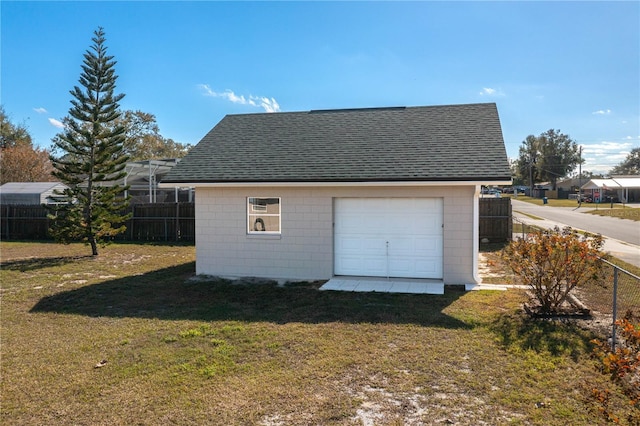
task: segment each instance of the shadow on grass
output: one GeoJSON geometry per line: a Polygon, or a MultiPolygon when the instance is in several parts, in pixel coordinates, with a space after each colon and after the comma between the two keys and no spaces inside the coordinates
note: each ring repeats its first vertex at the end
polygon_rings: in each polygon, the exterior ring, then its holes
{"type": "Polygon", "coordinates": [[[15,270],[23,272],[41,269],[51,267],[62,266],[66,264],[73,263],[85,259],[92,258],[91,254],[83,256],[73,256],[51,257],[38,257],[8,261],[0,263],[0,268],[7,270],[15,270]]]}
{"type": "Polygon", "coordinates": [[[491,328],[498,337],[500,343],[506,349],[518,352],[531,350],[537,353],[547,353],[553,356],[569,356],[576,361],[582,354],[591,353],[593,345],[590,343],[594,336],[571,321],[532,318],[523,313],[518,314],[505,314],[495,321],[491,328]]]}
{"type": "Polygon", "coordinates": [[[300,322],[311,323],[340,322],[363,323],[410,323],[448,328],[472,328],[470,325],[443,313],[443,309],[462,296],[465,292],[448,289],[444,295],[421,295],[319,291],[320,283],[302,283],[280,287],[275,284],[239,284],[221,280],[214,281],[188,280],[194,270],[194,261],[183,265],[163,269],[142,275],[107,281],[44,297],[31,309],[31,313],[46,312],[86,315],[92,317],[134,317],[167,319],[262,321],[281,323],[300,322]]]}

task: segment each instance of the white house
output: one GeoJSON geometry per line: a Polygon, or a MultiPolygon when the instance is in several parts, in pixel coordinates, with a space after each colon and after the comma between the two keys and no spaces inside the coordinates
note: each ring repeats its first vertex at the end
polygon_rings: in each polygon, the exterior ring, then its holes
{"type": "Polygon", "coordinates": [[[599,202],[604,202],[609,201],[605,198],[607,193],[611,194],[615,193],[618,199],[622,202],[640,202],[640,176],[612,176],[611,178],[605,179],[591,179],[580,188],[585,192],[589,193],[594,201],[599,202]]]}
{"type": "Polygon", "coordinates": [[[0,186],[0,204],[7,205],[16,205],[49,204],[54,202],[51,198],[56,190],[61,191],[68,187],[60,182],[9,182],[0,186]]]}
{"type": "Polygon", "coordinates": [[[194,187],[196,192],[196,273],[227,277],[262,277],[280,280],[323,280],[338,276],[353,276],[433,279],[446,284],[472,284],[477,282],[478,230],[478,201],[481,185],[510,185],[511,177],[496,104],[465,105],[328,110],[302,112],[226,115],[162,181],[161,185],[194,187]]]}

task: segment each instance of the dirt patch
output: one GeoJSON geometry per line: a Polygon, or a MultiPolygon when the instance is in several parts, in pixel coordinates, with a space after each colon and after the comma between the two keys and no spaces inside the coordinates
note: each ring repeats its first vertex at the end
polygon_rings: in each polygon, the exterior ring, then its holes
{"type": "Polygon", "coordinates": [[[134,253],[129,253],[127,254],[120,254],[116,255],[111,258],[109,263],[113,264],[122,265],[127,265],[139,263],[152,257],[151,255],[146,255],[134,253]]]}
{"type": "Polygon", "coordinates": [[[462,395],[455,383],[445,383],[441,386],[435,385],[430,389],[424,389],[419,387],[407,392],[395,392],[388,390],[394,386],[384,387],[385,378],[376,377],[370,379],[370,383],[378,383],[377,387],[366,383],[358,389],[347,388],[350,395],[360,402],[355,415],[351,420],[355,421],[364,426],[374,426],[380,424],[387,424],[392,421],[408,426],[430,424],[483,425],[508,423],[523,416],[513,413],[508,413],[487,403],[485,399],[478,395],[464,395],[464,405],[460,399],[462,395]],[[481,419],[488,418],[494,418],[490,423],[481,419]]]}
{"type": "Polygon", "coordinates": [[[517,277],[507,268],[502,259],[499,251],[493,251],[489,252],[480,252],[478,258],[478,274],[482,284],[517,284],[517,277]]]}

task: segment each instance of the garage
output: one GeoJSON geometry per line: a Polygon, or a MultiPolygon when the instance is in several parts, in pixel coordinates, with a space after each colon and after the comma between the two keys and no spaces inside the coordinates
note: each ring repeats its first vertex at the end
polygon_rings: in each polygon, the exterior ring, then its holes
{"type": "Polygon", "coordinates": [[[334,202],[334,275],[409,278],[443,279],[443,202],[442,198],[336,198],[334,202]]]}

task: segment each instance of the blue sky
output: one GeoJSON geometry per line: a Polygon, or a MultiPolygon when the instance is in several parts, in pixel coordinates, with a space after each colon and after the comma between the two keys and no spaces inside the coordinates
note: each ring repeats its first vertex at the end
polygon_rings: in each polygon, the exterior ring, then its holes
{"type": "Polygon", "coordinates": [[[527,134],[537,135],[551,128],[562,130],[582,146],[586,163],[582,170],[604,172],[625,158],[630,149],[640,146],[640,2],[183,2],[0,2],[1,29],[0,101],[13,122],[26,125],[38,146],[49,147],[60,120],[67,115],[71,98],[69,92],[78,82],[83,55],[97,26],[105,29],[109,53],[117,59],[118,93],[126,93],[120,107],[155,114],[162,134],[180,142],[195,144],[226,114],[323,109],[495,102],[498,106],[508,155],[514,159],[527,134]]]}

